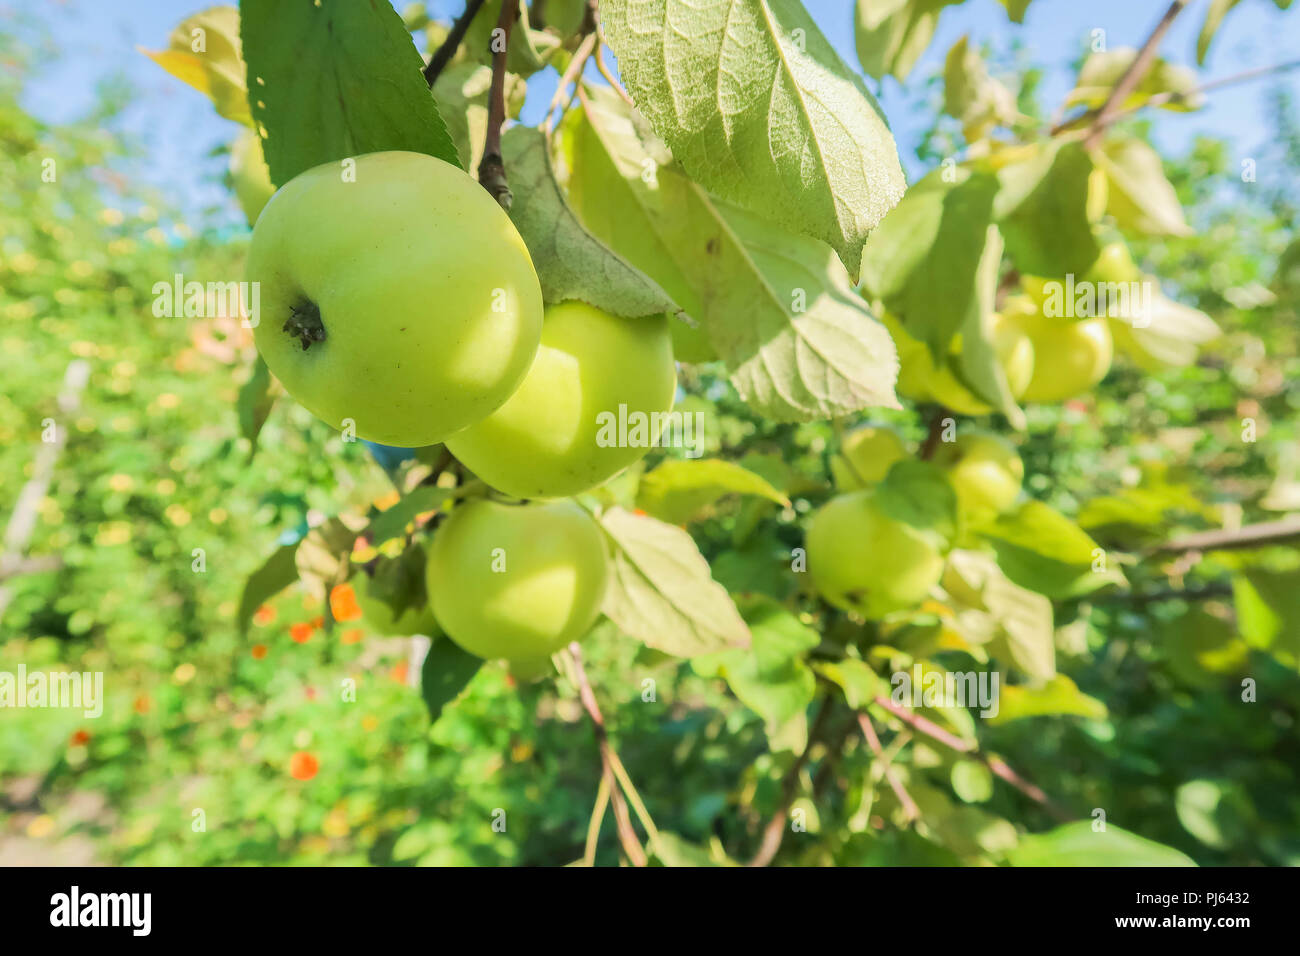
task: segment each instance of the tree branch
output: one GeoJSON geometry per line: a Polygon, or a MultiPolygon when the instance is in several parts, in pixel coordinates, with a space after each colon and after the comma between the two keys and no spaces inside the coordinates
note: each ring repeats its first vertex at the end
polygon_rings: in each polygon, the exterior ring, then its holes
{"type": "Polygon", "coordinates": [[[829,697],[823,697],[819,711],[809,732],[807,744],[790,768],[782,780],[780,802],[778,808],[769,821],[764,831],[759,850],[747,865],[751,867],[764,867],[770,864],[778,851],[782,842],[786,826],[786,818],[796,793],[800,774],[810,758],[812,750],[819,739],[831,709],[829,697]]]}
{"type": "Polygon", "coordinates": [[[1106,98],[1084,141],[1085,148],[1090,150],[1096,147],[1105,131],[1118,115],[1124,101],[1143,79],[1154,61],[1159,43],[1190,0],[1173,0],[1135,57],[1106,98]]]}
{"type": "Polygon", "coordinates": [[[956,751],[968,754],[982,763],[994,774],[1042,806],[1055,817],[1063,821],[1074,820],[1074,816],[1050,799],[1043,790],[1020,776],[1012,768],[999,758],[984,754],[976,745],[960,738],[885,696],[877,696],[873,701],[916,731],[956,751]]]}
{"type": "Polygon", "coordinates": [[[478,168],[479,181],[505,210],[509,211],[513,198],[509,187],[501,151],[501,137],[505,116],[504,86],[511,30],[519,14],[519,0],[504,0],[496,30],[501,32],[499,38],[494,30],[492,74],[489,98],[489,110],[483,155],[478,168]]]}
{"type": "Polygon", "coordinates": [[[1286,541],[1300,536],[1300,519],[1293,518],[1251,525],[1231,530],[1216,530],[1196,533],[1152,546],[1140,553],[1147,556],[1160,553],[1197,551],[1228,550],[1253,547],[1264,544],[1286,541]]]}
{"type": "Polygon", "coordinates": [[[427,83],[431,89],[437,78],[456,53],[469,27],[483,5],[484,0],[467,0],[466,7],[461,16],[457,18],[446,38],[431,58],[423,73],[427,83]]]}
{"type": "Polygon", "coordinates": [[[620,841],[625,853],[634,866],[641,867],[646,865],[648,860],[632,826],[627,804],[619,787],[613,767],[612,750],[603,718],[583,665],[579,644],[575,640],[568,649],[581,702],[592,723],[601,759],[603,775],[605,779],[620,841]]]}
{"type": "Polygon", "coordinates": [[[898,778],[889,759],[885,756],[883,748],[869,716],[860,712],[857,716],[860,729],[876,759],[881,762],[883,775],[902,805],[909,822],[922,816],[919,809],[898,778]]]}

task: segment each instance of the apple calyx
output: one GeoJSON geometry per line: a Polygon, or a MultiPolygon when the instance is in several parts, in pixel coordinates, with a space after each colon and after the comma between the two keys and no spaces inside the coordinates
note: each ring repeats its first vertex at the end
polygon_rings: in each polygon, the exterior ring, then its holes
{"type": "Polygon", "coordinates": [[[283,331],[300,340],[305,352],[313,342],[323,342],[326,338],[326,332],[322,322],[319,307],[309,300],[304,300],[302,303],[291,307],[291,314],[283,326],[283,331]]]}

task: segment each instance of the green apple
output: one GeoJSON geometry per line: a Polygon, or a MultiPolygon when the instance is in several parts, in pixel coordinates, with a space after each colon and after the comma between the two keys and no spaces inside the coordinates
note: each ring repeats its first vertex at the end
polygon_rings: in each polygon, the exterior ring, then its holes
{"type": "Polygon", "coordinates": [[[974,431],[960,434],[952,443],[939,443],[931,459],[938,466],[945,469],[957,495],[959,509],[967,520],[976,523],[986,520],[1007,509],[1018,497],[1024,478],[1023,462],[1012,444],[1001,436],[989,432],[974,431]]]}
{"type": "Polygon", "coordinates": [[[232,145],[229,166],[236,197],[251,226],[255,224],[261,211],[275,191],[263,153],[259,136],[252,130],[245,128],[232,145]]]}
{"type": "Polygon", "coordinates": [[[519,498],[556,498],[574,495],[601,484],[644,456],[659,436],[659,428],[673,404],[676,376],[667,316],[621,319],[581,302],[566,302],[547,308],[536,359],[520,387],[500,409],[446,441],[447,449],[494,489],[519,498]],[[625,434],[620,435],[619,420],[626,420],[625,434]],[[638,420],[646,426],[637,433],[633,427],[638,420]]]}
{"type": "Polygon", "coordinates": [[[856,612],[869,619],[878,619],[889,613],[915,606],[925,599],[942,574],[944,566],[944,544],[937,536],[887,516],[879,507],[875,488],[838,495],[815,512],[806,535],[808,570],[819,593],[834,606],[856,612]]]}
{"type": "Polygon", "coordinates": [[[535,658],[509,660],[508,665],[508,673],[518,684],[533,683],[553,674],[555,670],[553,662],[549,656],[535,658]]]}
{"type": "Polygon", "coordinates": [[[431,610],[427,604],[408,608],[399,615],[394,615],[393,607],[372,593],[371,579],[365,572],[354,576],[350,581],[362,614],[362,621],[371,632],[386,635],[433,635],[437,633],[437,625],[431,610]]]}
{"type": "Polygon", "coordinates": [[[525,245],[504,211],[474,179],[452,165],[422,153],[394,151],[359,155],[352,166],[332,162],[299,174],[274,195],[257,221],[248,257],[247,277],[261,291],[254,342],[270,370],[299,402],[336,429],[352,423],[356,437],[405,448],[435,444],[498,409],[519,385],[535,355],[541,331],[543,306],[539,284],[525,245]]]}
{"type": "Polygon", "coordinates": [[[427,563],[427,586],[434,615],[442,630],[466,651],[486,659],[536,661],[583,637],[597,618],[607,582],[607,560],[603,534],[593,519],[571,500],[514,506],[479,498],[457,506],[436,532],[427,563]]]}
{"type": "Polygon", "coordinates": [[[840,453],[831,459],[830,465],[836,487],[841,491],[858,490],[883,479],[894,463],[908,456],[908,450],[901,436],[893,427],[868,425],[857,428],[844,437],[840,453]]]}
{"type": "MultiPolygon", "coordinates": [[[[900,368],[897,390],[900,395],[915,401],[933,401],[957,413],[970,416],[990,414],[994,408],[975,394],[960,380],[954,370],[960,363],[961,344],[960,336],[955,336],[945,361],[936,366],[926,345],[909,334],[894,317],[886,315],[883,321],[893,337],[899,354],[900,368]]],[[[995,314],[992,324],[992,344],[1013,396],[1018,398],[1031,379],[1034,360],[1032,343],[1022,330],[995,314]]]]}
{"type": "Polygon", "coordinates": [[[1042,313],[1041,303],[1030,300],[1016,304],[1015,308],[1004,308],[1007,321],[1028,336],[1033,348],[1033,374],[1021,397],[1028,401],[1051,402],[1064,400],[1085,391],[1102,380],[1109,370],[1113,356],[1113,341],[1106,319],[1102,317],[1078,320],[1048,317],[1042,313]]]}
{"type": "Polygon", "coordinates": [[[1088,275],[1089,279],[1096,282],[1119,283],[1129,283],[1141,280],[1142,275],[1124,242],[1115,241],[1107,244],[1101,250],[1088,275]]]}

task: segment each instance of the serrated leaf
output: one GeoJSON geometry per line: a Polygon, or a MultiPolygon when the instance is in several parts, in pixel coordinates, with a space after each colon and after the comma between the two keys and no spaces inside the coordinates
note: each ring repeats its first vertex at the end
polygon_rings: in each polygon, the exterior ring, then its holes
{"type": "Polygon", "coordinates": [[[215,6],[186,18],[170,33],[168,49],[161,51],[140,50],[166,71],[210,98],[218,115],[249,126],[253,125],[245,83],[245,67],[241,55],[239,12],[234,6],[215,6]]]}
{"type": "Polygon", "coordinates": [[[273,182],[281,185],[311,167],[370,152],[401,150],[425,153],[459,166],[459,157],[422,75],[423,61],[397,12],[388,3],[359,3],[349,0],[285,3],[274,0],[242,0],[241,30],[251,110],[257,125],[267,134],[262,143],[273,182]]]}
{"type": "Polygon", "coordinates": [[[702,323],[711,345],[726,365],[739,394],[759,413],[778,421],[810,421],[850,414],[872,405],[897,406],[893,391],[898,366],[892,340],[848,282],[848,275],[828,247],[814,239],[792,235],[714,198],[682,174],[658,144],[646,142],[636,126],[637,116],[610,91],[590,90],[587,108],[566,125],[571,197],[584,215],[619,217],[629,231],[652,232],[657,241],[645,254],[671,258],[671,267],[655,271],[675,289],[689,288],[691,314],[702,323]],[[626,200],[607,207],[611,193],[626,193],[626,200]]]}
{"type": "Polygon", "coordinates": [[[436,722],[447,705],[456,699],[479,671],[484,660],[463,650],[453,641],[445,637],[438,637],[433,640],[421,668],[421,695],[429,712],[431,722],[436,722]]]}
{"type": "Polygon", "coordinates": [[[272,390],[272,380],[267,366],[260,355],[255,359],[249,379],[240,387],[237,399],[237,409],[241,436],[250,441],[249,459],[256,453],[259,434],[274,406],[275,396],[272,390]]]}
{"type": "Polygon", "coordinates": [[[1018,845],[1007,854],[1008,861],[1015,866],[1078,866],[1101,867],[1136,866],[1196,866],[1194,862],[1180,851],[1144,838],[1108,823],[1102,831],[1094,831],[1091,821],[1075,821],[1045,833],[1022,836],[1018,845]]]}
{"type": "Polygon", "coordinates": [[[643,477],[638,490],[637,505],[649,514],[671,524],[684,524],[725,496],[733,494],[758,496],[788,507],[789,500],[761,477],[736,463],[719,459],[699,460],[668,459],[643,477]]]}
{"type": "Polygon", "coordinates": [[[576,299],[625,318],[677,312],[676,304],[660,286],[589,233],[569,207],[556,180],[545,138],[539,130],[515,125],[503,135],[502,152],[515,197],[509,214],[529,249],[547,304],[576,299]]]}
{"type": "Polygon", "coordinates": [[[789,230],[814,236],[830,244],[855,276],[866,235],[901,197],[906,186],[893,138],[874,98],[836,53],[798,0],[606,0],[600,12],[604,31],[618,58],[621,75],[638,107],[693,180],[727,200],[751,210],[789,230]]]}
{"type": "Polygon", "coordinates": [[[1174,188],[1165,175],[1161,158],[1150,146],[1138,139],[1130,137],[1108,142],[1092,154],[1095,164],[1106,173],[1108,185],[1107,210],[1124,231],[1145,233],[1151,235],[1188,236],[1193,233],[1186,221],[1174,188]]]}
{"type": "Polygon", "coordinates": [[[1063,674],[1058,674],[1042,685],[1030,686],[1004,685],[1000,688],[997,713],[988,718],[990,723],[996,725],[1028,717],[1045,716],[1077,716],[1101,721],[1109,713],[1102,702],[1081,692],[1072,679],[1063,674]]]}
{"type": "Polygon", "coordinates": [[[964,0],[857,0],[855,14],[855,44],[858,57],[864,72],[878,79],[891,74],[901,81],[905,80],[928,46],[937,28],[940,14],[944,7],[960,3],[964,0]]]}
{"type": "Polygon", "coordinates": [[[1105,553],[1077,524],[1042,502],[1031,500],[997,518],[993,523],[980,529],[980,534],[994,546],[1001,569],[1015,583],[1053,599],[1064,599],[1088,593],[1109,584],[1124,584],[1124,575],[1104,561],[1105,553]]]}
{"type": "Polygon", "coordinates": [[[685,531],[652,518],[613,508],[601,514],[599,521],[611,540],[610,583],[601,610],[624,632],[654,648],[679,657],[690,657],[750,644],[750,632],[728,593],[712,579],[709,567],[692,538],[685,531]]]}
{"type": "Polygon", "coordinates": [[[249,576],[244,585],[237,619],[241,633],[246,633],[248,625],[256,611],[270,598],[298,579],[296,555],[300,542],[279,547],[258,570],[249,576]]]}
{"type": "Polygon", "coordinates": [[[1039,154],[1027,160],[1003,166],[997,173],[1000,188],[994,207],[994,214],[1006,243],[1007,253],[1021,272],[1051,278],[1061,278],[1070,273],[1081,276],[1088,272],[1100,253],[1087,212],[1088,184],[1093,165],[1088,152],[1078,143],[1058,140],[1042,148],[1039,154]]]}

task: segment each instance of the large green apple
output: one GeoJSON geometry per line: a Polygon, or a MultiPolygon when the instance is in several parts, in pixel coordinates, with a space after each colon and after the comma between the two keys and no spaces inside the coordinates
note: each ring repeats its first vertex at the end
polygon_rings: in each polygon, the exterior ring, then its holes
{"type": "Polygon", "coordinates": [[[392,151],[356,156],[354,167],[332,162],[301,173],[275,193],[257,221],[248,258],[248,279],[260,288],[260,309],[254,342],[269,368],[300,403],[337,429],[353,422],[356,437],[394,446],[415,447],[437,443],[498,409],[520,384],[536,352],[542,321],[541,291],[526,247],[506,214],[477,182],[456,167],[425,154],[392,151]]]}
{"type": "Polygon", "coordinates": [[[672,406],[677,378],[667,316],[622,319],[580,302],[566,302],[547,308],[536,360],[515,394],[497,411],[446,441],[449,450],[489,485],[506,494],[523,498],[554,498],[570,496],[595,487],[643,457],[659,436],[659,426],[672,406]],[[638,434],[633,427],[638,421],[645,426],[638,434]],[[625,434],[620,434],[620,421],[626,421],[625,434]]]}
{"type": "Polygon", "coordinates": [[[1028,401],[1053,402],[1069,398],[1087,390],[1102,380],[1109,370],[1113,356],[1113,341],[1106,319],[1102,317],[1078,320],[1044,316],[1041,301],[1021,295],[1004,303],[1004,318],[1028,337],[1033,347],[1033,374],[1021,397],[1028,401]]]}
{"type": "Polygon", "coordinates": [[[883,479],[894,463],[908,456],[907,447],[898,432],[890,426],[867,426],[857,428],[845,436],[842,443],[840,454],[831,459],[830,466],[836,487],[841,491],[859,490],[883,479]]]}
{"type": "Polygon", "coordinates": [[[808,570],[818,591],[829,603],[872,620],[920,604],[939,580],[944,567],[943,543],[937,536],[890,517],[880,509],[875,488],[838,495],[820,508],[813,516],[806,535],[808,570]]]}
{"type": "Polygon", "coordinates": [[[256,132],[245,128],[232,145],[229,166],[236,197],[251,226],[255,224],[260,213],[275,191],[263,153],[260,140],[256,132]]]}
{"type": "Polygon", "coordinates": [[[515,506],[479,499],[459,505],[436,532],[427,563],[427,588],[435,618],[444,631],[466,651],[484,658],[537,662],[584,635],[597,618],[607,581],[607,559],[602,532],[590,516],[570,500],[515,506]]]}
{"type": "Polygon", "coordinates": [[[1014,502],[1020,491],[1024,475],[1023,462],[1012,444],[1001,436],[988,432],[974,431],[960,434],[953,443],[939,443],[932,457],[933,463],[945,469],[957,495],[959,509],[968,521],[978,523],[993,517],[1005,510],[1014,502]]]}

